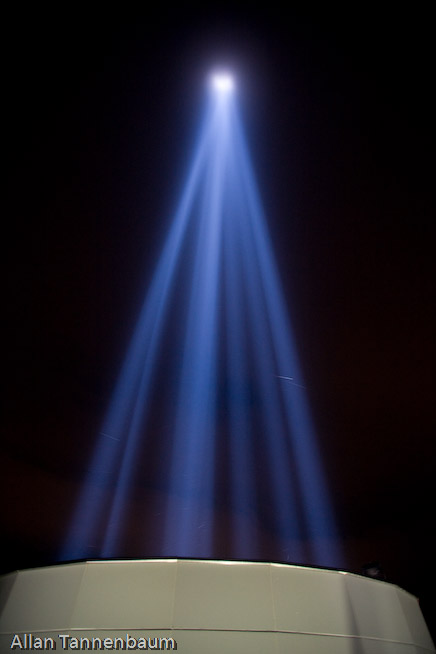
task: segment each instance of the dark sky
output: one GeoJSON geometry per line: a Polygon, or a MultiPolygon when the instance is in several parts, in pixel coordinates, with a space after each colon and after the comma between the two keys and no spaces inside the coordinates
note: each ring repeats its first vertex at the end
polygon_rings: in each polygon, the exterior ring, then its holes
{"type": "Polygon", "coordinates": [[[418,595],[429,620],[434,559],[434,375],[435,311],[431,292],[434,287],[433,124],[430,15],[368,8],[299,14],[287,19],[272,10],[249,14],[236,8],[196,12],[167,6],[158,16],[32,13],[7,16],[5,29],[7,44],[5,86],[7,167],[3,228],[6,269],[4,376],[7,400],[4,416],[2,518],[5,570],[54,561],[78,491],[80,472],[104,414],[141,301],[180,192],[202,114],[207,71],[217,62],[227,63],[236,71],[242,115],[287,297],[350,571],[373,559],[381,561],[389,580],[418,595]]]}

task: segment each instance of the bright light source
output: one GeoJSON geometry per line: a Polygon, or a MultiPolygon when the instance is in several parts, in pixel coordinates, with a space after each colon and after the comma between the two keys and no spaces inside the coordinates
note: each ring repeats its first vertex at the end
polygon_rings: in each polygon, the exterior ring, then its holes
{"type": "Polygon", "coordinates": [[[234,79],[229,73],[225,72],[217,72],[212,75],[211,80],[212,87],[216,92],[223,93],[228,93],[232,91],[234,87],[234,79]]]}

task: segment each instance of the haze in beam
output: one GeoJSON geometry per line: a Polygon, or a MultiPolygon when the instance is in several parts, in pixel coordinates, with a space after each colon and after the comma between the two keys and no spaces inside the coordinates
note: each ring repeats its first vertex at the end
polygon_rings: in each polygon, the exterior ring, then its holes
{"type": "Polygon", "coordinates": [[[135,557],[150,553],[149,541],[153,532],[153,555],[185,557],[274,558],[300,563],[336,566],[343,565],[332,511],[287,310],[238,111],[234,78],[226,71],[214,71],[209,79],[208,103],[202,128],[178,207],[149,287],[109,409],[97,441],[62,554],[61,559],[123,556],[132,537],[132,524],[137,524],[135,557]],[[138,509],[138,487],[158,490],[166,499],[162,510],[138,509]],[[267,532],[278,548],[266,553],[263,544],[267,532]],[[220,516],[224,513],[229,517],[223,537],[220,516]],[[152,471],[144,462],[153,461],[152,471]]]}

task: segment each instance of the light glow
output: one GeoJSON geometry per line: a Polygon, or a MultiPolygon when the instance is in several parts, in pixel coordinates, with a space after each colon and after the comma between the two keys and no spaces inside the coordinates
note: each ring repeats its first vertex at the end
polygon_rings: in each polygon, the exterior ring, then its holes
{"type": "Polygon", "coordinates": [[[212,74],[211,79],[212,88],[220,94],[228,94],[234,90],[234,81],[233,77],[230,73],[226,72],[216,72],[212,74]]]}

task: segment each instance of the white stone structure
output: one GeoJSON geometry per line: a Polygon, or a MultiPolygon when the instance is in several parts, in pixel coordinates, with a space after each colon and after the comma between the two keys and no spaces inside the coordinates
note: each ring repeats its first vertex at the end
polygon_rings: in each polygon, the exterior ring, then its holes
{"type": "Polygon", "coordinates": [[[41,650],[72,651],[127,649],[132,651],[177,649],[180,654],[387,654],[423,654],[436,651],[415,597],[392,584],[343,572],[272,563],[263,563],[166,559],[158,560],[94,561],[19,571],[3,576],[0,588],[0,652],[41,650]]]}

